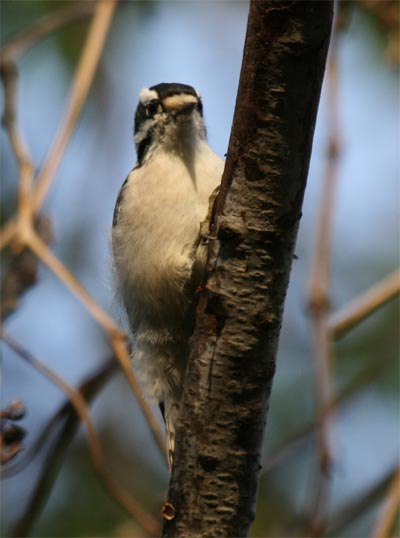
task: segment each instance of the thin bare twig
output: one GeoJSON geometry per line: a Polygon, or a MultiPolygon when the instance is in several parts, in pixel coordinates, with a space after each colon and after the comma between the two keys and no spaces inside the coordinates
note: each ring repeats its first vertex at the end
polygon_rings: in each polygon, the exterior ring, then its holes
{"type": "Polygon", "coordinates": [[[92,297],[74,276],[50,250],[34,230],[28,228],[29,232],[25,232],[24,242],[24,246],[30,247],[36,255],[78,298],[86,307],[93,317],[99,324],[107,334],[110,339],[111,346],[124,372],[130,386],[142,410],[151,430],[153,436],[164,460],[166,461],[165,437],[156,418],[150,406],[144,397],[142,390],[133,372],[129,354],[125,341],[126,337],[119,329],[108,315],[92,297]]]}
{"type": "Polygon", "coordinates": [[[329,321],[329,329],[333,338],[339,339],[352,328],[400,293],[400,270],[398,269],[391,273],[379,282],[374,285],[358,297],[332,314],[329,321]]]}
{"type": "Polygon", "coordinates": [[[15,62],[25,50],[47,35],[61,26],[92,12],[95,4],[88,2],[83,2],[63,7],[58,11],[41,19],[23,31],[5,45],[1,51],[0,62],[0,73],[3,81],[5,102],[4,116],[5,124],[14,154],[19,168],[18,213],[17,219],[13,218],[8,221],[1,231],[0,236],[0,250],[4,248],[14,239],[16,232],[23,238],[26,231],[32,224],[32,216],[33,210],[30,198],[35,168],[17,122],[17,116],[18,74],[15,62]]]}
{"type": "Polygon", "coordinates": [[[100,326],[111,336],[116,335],[120,338],[125,339],[123,334],[104,310],[98,304],[74,276],[48,248],[36,233],[32,231],[28,239],[28,245],[36,255],[58,278],[62,282],[77,296],[100,326]]]}
{"type": "Polygon", "coordinates": [[[53,144],[40,172],[33,199],[34,210],[39,210],[49,189],[62,158],[92,83],[97,66],[101,56],[106,37],[116,5],[117,0],[98,0],[94,15],[77,69],[66,108],[53,144]]]}
{"type": "Polygon", "coordinates": [[[149,404],[145,398],[142,390],[134,374],[132,367],[131,358],[128,350],[125,341],[118,337],[118,335],[114,335],[111,339],[112,348],[118,359],[120,365],[137,400],[149,426],[154,439],[162,457],[164,462],[167,463],[167,456],[165,435],[161,429],[159,424],[149,404]]]}
{"type": "MultiPolygon", "coordinates": [[[[119,360],[133,391],[137,398],[151,429],[157,444],[162,454],[165,455],[165,445],[164,436],[149,406],[143,396],[132,370],[129,359],[129,355],[124,344],[120,345],[120,341],[126,338],[105,312],[76,279],[72,274],[52,253],[33,229],[33,225],[31,211],[32,205],[28,195],[30,188],[31,178],[27,179],[20,177],[21,191],[24,195],[19,198],[24,202],[19,205],[18,220],[10,220],[3,231],[2,240],[3,247],[15,238],[19,249],[29,247],[34,251],[41,261],[47,265],[62,282],[66,285],[77,295],[93,316],[110,337],[112,346],[119,360]]],[[[15,141],[15,151],[17,159],[21,159],[21,165],[26,168],[25,163],[26,156],[23,142],[15,123],[14,101],[15,97],[15,87],[12,70],[6,73],[5,82],[8,88],[8,120],[10,136],[15,141]]],[[[79,97],[74,97],[72,107],[75,115],[78,111],[77,105],[82,96],[81,92],[79,97]]],[[[105,21],[103,16],[101,28],[105,31],[105,21]]],[[[71,129],[74,123],[69,122],[71,129]]],[[[94,44],[99,46],[98,41],[94,44]]],[[[82,85],[78,84],[78,88],[82,85]]]]}
{"type": "Polygon", "coordinates": [[[166,461],[165,437],[156,418],[150,406],[144,397],[141,389],[132,370],[129,354],[125,343],[126,337],[119,329],[108,315],[92,297],[74,276],[50,250],[45,243],[29,224],[24,229],[24,237],[18,236],[19,243],[24,247],[29,247],[36,255],[57,277],[62,282],[73,292],[86,307],[92,316],[100,325],[110,338],[111,346],[120,364],[150,427],[153,436],[165,461],[166,461]]]}
{"type": "MultiPolygon", "coordinates": [[[[33,214],[39,211],[45,196],[53,180],[89,91],[101,54],[117,0],[99,0],[90,6],[91,10],[95,6],[94,15],[76,72],[67,107],[62,119],[54,142],[43,167],[39,173],[36,190],[32,193],[33,183],[33,166],[30,162],[28,152],[16,123],[16,71],[13,60],[36,41],[51,31],[75,18],[80,10],[71,6],[41,21],[20,35],[3,49],[2,64],[3,79],[6,87],[6,100],[7,126],[13,149],[20,167],[19,188],[19,201],[17,215],[9,220],[3,228],[0,235],[0,244],[1,248],[11,244],[14,250],[29,249],[68,287],[77,295],[109,337],[111,345],[145,416],[162,455],[166,456],[164,435],[154,415],[150,406],[144,398],[140,387],[132,370],[129,354],[125,341],[126,337],[113,322],[106,312],[99,306],[72,274],[50,250],[35,230],[33,214]]],[[[124,503],[124,491],[119,490],[120,499],[124,503]]]]}
{"type": "Polygon", "coordinates": [[[79,19],[89,16],[93,11],[95,4],[94,2],[74,2],[62,7],[54,13],[48,14],[21,31],[20,33],[8,41],[3,47],[1,51],[2,57],[8,60],[16,61],[23,53],[49,34],[66,25],[79,19]]]}
{"type": "Polygon", "coordinates": [[[399,510],[400,504],[400,467],[398,467],[391,481],[382,507],[372,533],[372,538],[386,538],[390,536],[390,533],[394,525],[396,516],[399,510]]]}
{"type": "MultiPolygon", "coordinates": [[[[39,516],[49,496],[57,474],[60,468],[61,462],[80,424],[80,418],[68,398],[65,403],[37,436],[37,442],[33,450],[25,461],[30,463],[43,444],[46,450],[46,456],[28,503],[22,515],[15,526],[12,534],[17,537],[28,536],[35,522],[39,516]]],[[[115,372],[117,364],[113,356],[107,361],[78,388],[86,400],[92,398],[104,385],[108,380],[111,373],[115,372]]],[[[22,470],[20,465],[14,469],[22,470]]]]}
{"type": "Polygon", "coordinates": [[[18,75],[16,66],[11,60],[1,60],[0,67],[0,71],[4,89],[5,106],[4,115],[5,124],[13,151],[16,159],[19,171],[18,192],[18,223],[21,230],[31,225],[30,196],[34,173],[34,165],[32,161],[21,131],[17,122],[17,108],[16,103],[18,90],[17,83],[18,75]]]}
{"type": "MultiPolygon", "coordinates": [[[[327,68],[327,88],[329,124],[328,156],[324,182],[323,194],[317,228],[318,232],[310,281],[309,300],[309,309],[312,326],[313,350],[317,404],[321,412],[334,400],[331,376],[331,344],[328,326],[329,302],[330,258],[332,224],[337,183],[337,172],[340,149],[340,141],[338,119],[337,62],[333,41],[327,68]]],[[[319,536],[323,530],[321,526],[325,518],[329,489],[329,473],[332,461],[331,446],[329,435],[329,420],[332,414],[323,414],[318,430],[319,462],[315,482],[310,521],[310,536],[319,536]]]]}
{"type": "Polygon", "coordinates": [[[375,383],[383,373],[387,371],[390,357],[385,355],[382,360],[374,362],[373,366],[367,370],[363,369],[330,403],[323,409],[320,412],[314,423],[304,426],[296,431],[275,448],[270,449],[263,464],[263,468],[262,473],[268,473],[271,469],[280,464],[296,452],[309,437],[315,433],[325,415],[336,411],[346,405],[353,399],[358,396],[361,391],[367,389],[371,384],[375,383]]]}
{"type": "MultiPolygon", "coordinates": [[[[1,477],[6,479],[19,473],[29,465],[46,445],[53,431],[58,430],[61,423],[65,423],[61,432],[57,432],[57,438],[65,449],[69,443],[62,441],[63,437],[63,431],[67,428],[70,421],[79,422],[79,417],[68,398],[65,401],[51,417],[40,431],[36,433],[36,439],[30,447],[25,451],[23,455],[11,464],[1,468],[1,477]]],[[[114,356],[106,361],[87,378],[83,382],[78,389],[81,393],[87,402],[91,402],[93,398],[97,395],[113,373],[117,370],[118,365],[114,356]]],[[[46,465],[48,465],[48,461],[52,459],[52,455],[46,459],[46,465]]],[[[49,452],[53,449],[48,448],[49,452]]]]}
{"type": "Polygon", "coordinates": [[[82,394],[73,387],[67,383],[59,376],[21,346],[21,345],[8,335],[2,332],[1,339],[23,359],[30,365],[40,372],[49,380],[63,391],[68,397],[76,412],[79,416],[86,429],[89,448],[95,468],[106,487],[111,491],[113,496],[119,503],[135,520],[139,522],[146,531],[154,535],[158,533],[160,527],[159,522],[150,515],[121,487],[115,482],[107,468],[105,459],[94,424],[92,420],[87,406],[82,394]]]}
{"type": "Polygon", "coordinates": [[[5,224],[0,231],[0,251],[9,245],[15,238],[17,231],[17,221],[15,217],[11,217],[5,224]]]}
{"type": "Polygon", "coordinates": [[[65,266],[52,253],[38,236],[33,231],[28,239],[29,245],[42,262],[69,288],[73,291],[78,298],[86,307],[94,318],[108,335],[110,339],[111,346],[120,364],[142,410],[150,427],[152,434],[163,457],[166,462],[165,437],[156,418],[150,406],[144,397],[142,390],[133,372],[130,357],[125,343],[126,337],[119,329],[108,315],[98,304],[65,266]]]}

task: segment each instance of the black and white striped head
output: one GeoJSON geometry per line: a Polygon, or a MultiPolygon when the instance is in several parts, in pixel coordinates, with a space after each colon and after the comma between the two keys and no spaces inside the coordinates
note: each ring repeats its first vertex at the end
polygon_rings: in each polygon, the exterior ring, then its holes
{"type": "Polygon", "coordinates": [[[134,137],[139,164],[157,148],[167,151],[178,153],[184,153],[186,149],[192,148],[195,143],[200,139],[204,140],[206,135],[203,117],[203,110],[201,98],[197,90],[188,85],[177,83],[162,83],[151,87],[142,89],[135,116],[134,137]]]}

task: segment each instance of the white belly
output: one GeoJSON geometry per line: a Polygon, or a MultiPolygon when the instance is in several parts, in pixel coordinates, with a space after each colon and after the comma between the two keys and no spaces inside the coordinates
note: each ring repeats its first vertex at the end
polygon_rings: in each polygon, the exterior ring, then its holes
{"type": "Polygon", "coordinates": [[[170,326],[179,318],[184,316],[187,300],[183,288],[190,276],[193,260],[193,248],[199,234],[200,224],[207,215],[209,196],[220,182],[224,162],[205,145],[195,159],[196,166],[191,170],[178,156],[163,154],[155,156],[141,167],[132,171],[124,190],[117,225],[113,231],[113,245],[119,288],[127,310],[132,330],[136,331],[153,327],[157,329],[164,325],[170,326]]]}

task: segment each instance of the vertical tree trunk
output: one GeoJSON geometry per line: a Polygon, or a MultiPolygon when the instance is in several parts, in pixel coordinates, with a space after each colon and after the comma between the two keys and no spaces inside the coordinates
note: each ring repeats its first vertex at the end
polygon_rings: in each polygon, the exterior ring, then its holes
{"type": "Polygon", "coordinates": [[[288,283],[309,164],[315,122],[330,35],[333,12],[333,2],[255,0],[251,3],[240,83],[231,138],[220,194],[215,204],[205,288],[200,294],[195,331],[185,386],[184,401],[177,434],[175,460],[167,502],[164,508],[164,536],[205,537],[242,537],[247,535],[254,516],[261,449],[272,382],[284,300],[288,283]]]}

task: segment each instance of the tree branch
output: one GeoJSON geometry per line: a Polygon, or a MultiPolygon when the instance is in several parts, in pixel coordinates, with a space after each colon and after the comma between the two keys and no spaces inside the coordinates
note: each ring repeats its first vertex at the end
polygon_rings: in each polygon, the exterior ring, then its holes
{"type": "Polygon", "coordinates": [[[397,514],[398,514],[400,506],[400,467],[399,465],[391,481],[380,512],[372,533],[372,538],[387,538],[390,534],[395,523],[397,514]]]}
{"type": "Polygon", "coordinates": [[[14,339],[2,332],[1,331],[0,337],[8,346],[16,352],[19,357],[41,373],[67,395],[69,399],[86,430],[89,449],[95,469],[104,484],[123,508],[147,531],[151,534],[157,534],[159,526],[157,520],[143,509],[140,504],[115,482],[113,477],[107,466],[106,458],[104,454],[99,440],[98,435],[85,400],[80,392],[66,382],[57,374],[23,348],[14,339]]]}
{"type": "Polygon", "coordinates": [[[332,314],[329,322],[330,330],[334,339],[339,339],[344,335],[352,328],[373,313],[387,302],[399,295],[400,291],[400,270],[397,269],[377,283],[369,288],[359,296],[332,314]]]}
{"type": "Polygon", "coordinates": [[[95,5],[93,2],[74,2],[63,6],[55,12],[44,16],[38,20],[34,22],[24,29],[4,45],[1,51],[2,56],[10,60],[16,61],[23,53],[49,34],[70,23],[88,16],[93,12],[95,5]]]}
{"type": "MultiPolygon", "coordinates": [[[[44,445],[45,455],[38,479],[35,483],[31,494],[21,516],[18,520],[10,534],[19,537],[28,536],[45,506],[61,467],[62,461],[81,422],[80,418],[70,400],[65,402],[39,434],[36,442],[31,451],[27,456],[24,462],[20,462],[14,469],[21,470],[25,464],[30,463],[44,445]]],[[[86,401],[90,401],[109,379],[110,375],[116,371],[117,365],[115,358],[111,357],[88,379],[84,381],[78,389],[86,401]]],[[[109,490],[110,495],[113,496],[113,490],[109,490]]]]}
{"type": "MultiPolygon", "coordinates": [[[[312,353],[314,362],[315,378],[316,405],[317,409],[322,410],[334,400],[332,376],[332,343],[328,323],[330,308],[329,292],[330,281],[332,234],[334,211],[338,179],[338,168],[341,144],[338,103],[337,59],[335,41],[333,40],[328,61],[326,82],[328,102],[328,145],[326,167],[323,183],[320,212],[317,222],[317,229],[314,257],[311,273],[308,302],[312,336],[312,353]]],[[[330,431],[330,424],[333,413],[323,414],[317,430],[318,454],[317,466],[311,494],[311,510],[309,526],[310,536],[319,536],[322,532],[321,525],[325,519],[325,512],[328,504],[329,496],[330,470],[332,462],[330,431]]]]}
{"type": "Polygon", "coordinates": [[[65,110],[52,146],[37,179],[36,187],[33,197],[33,207],[35,211],[39,211],[52,182],[73,132],[83,106],[92,84],[101,55],[107,34],[111,23],[117,0],[98,0],[96,6],[85,44],[75,73],[75,77],[72,85],[67,106],[65,110]]]}
{"type": "Polygon", "coordinates": [[[167,503],[164,508],[164,536],[215,537],[246,536],[253,520],[261,450],[284,302],[293,255],[309,163],[317,109],[330,35],[333,11],[333,2],[315,2],[257,1],[251,2],[240,84],[228,154],[219,197],[215,204],[205,288],[200,294],[196,324],[186,379],[183,405],[177,432],[175,460],[167,503]]]}
{"type": "Polygon", "coordinates": [[[338,413],[354,399],[359,396],[361,392],[369,388],[372,384],[377,382],[390,365],[389,357],[384,355],[381,360],[373,363],[371,367],[363,369],[336,395],[333,400],[329,401],[325,408],[321,409],[314,422],[299,428],[286,439],[268,452],[262,466],[263,467],[262,474],[267,473],[274,467],[284,462],[289,457],[294,454],[309,437],[315,434],[326,415],[330,415],[333,412],[338,413]]]}

